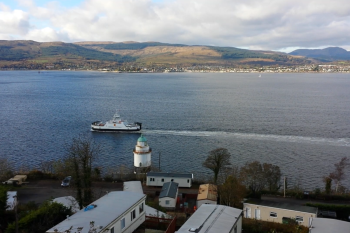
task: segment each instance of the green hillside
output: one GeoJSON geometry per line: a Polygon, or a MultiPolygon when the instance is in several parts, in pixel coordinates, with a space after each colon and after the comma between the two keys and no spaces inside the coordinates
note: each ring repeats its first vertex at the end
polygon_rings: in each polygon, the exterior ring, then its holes
{"type": "Polygon", "coordinates": [[[54,67],[58,69],[71,67],[78,68],[94,69],[104,67],[118,67],[126,64],[130,65],[149,66],[167,66],[172,65],[181,66],[204,65],[228,65],[232,66],[249,65],[253,66],[270,65],[295,65],[308,64],[312,61],[302,57],[294,56],[284,53],[269,51],[257,51],[227,47],[203,46],[198,45],[194,46],[179,44],[172,44],[156,42],[127,42],[123,43],[107,42],[81,42],[77,43],[47,42],[43,43],[32,41],[8,41],[2,40],[0,43],[0,68],[44,68],[47,66],[54,67]]]}

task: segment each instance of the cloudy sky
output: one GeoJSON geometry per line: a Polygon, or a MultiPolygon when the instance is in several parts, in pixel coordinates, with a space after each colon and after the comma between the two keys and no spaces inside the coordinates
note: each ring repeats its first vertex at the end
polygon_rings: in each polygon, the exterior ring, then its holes
{"type": "Polygon", "coordinates": [[[197,45],[231,46],[241,48],[275,50],[288,52],[298,48],[322,48],[330,46],[338,46],[350,50],[350,0],[344,0],[241,0],[61,0],[57,1],[43,0],[1,0],[0,5],[0,40],[32,40],[41,42],[54,41],[72,42],[85,41],[136,41],[140,42],[151,41],[197,45]]]}

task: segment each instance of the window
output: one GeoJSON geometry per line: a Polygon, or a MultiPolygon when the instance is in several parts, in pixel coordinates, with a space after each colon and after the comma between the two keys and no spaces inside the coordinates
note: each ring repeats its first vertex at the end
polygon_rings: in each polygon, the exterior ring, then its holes
{"type": "Polygon", "coordinates": [[[237,224],[234,228],[234,233],[237,233],[237,224]]]}
{"type": "Polygon", "coordinates": [[[142,213],[144,209],[144,205],[142,202],[139,206],[139,213],[142,213]]]}
{"type": "Polygon", "coordinates": [[[152,181],[152,178],[150,178],[150,181],[152,181]]]}
{"type": "Polygon", "coordinates": [[[246,211],[246,218],[251,218],[251,208],[248,208],[247,206],[245,213],[246,211]]]}
{"type": "Polygon", "coordinates": [[[277,213],[275,212],[270,212],[270,217],[277,218],[277,213]]]}
{"type": "MultiPolygon", "coordinates": [[[[125,219],[124,217],[121,221],[121,229],[124,229],[125,227],[125,219]]],[[[113,230],[114,230],[114,229],[113,228],[113,230]]]]}
{"type": "Polygon", "coordinates": [[[164,178],[163,177],[161,181],[164,182],[164,178]]]}
{"type": "Polygon", "coordinates": [[[188,178],[187,183],[189,183],[189,179],[188,178]]]}
{"type": "Polygon", "coordinates": [[[131,213],[131,221],[134,221],[132,220],[136,218],[136,213],[135,208],[131,213]]]}
{"type": "Polygon", "coordinates": [[[174,180],[175,179],[171,179],[172,183],[174,180]]]}
{"type": "Polygon", "coordinates": [[[114,228],[113,226],[110,230],[110,233],[114,233],[114,228]]]}
{"type": "Polygon", "coordinates": [[[169,205],[170,203],[169,199],[168,201],[167,199],[165,202],[166,205],[169,205]]]}
{"type": "Polygon", "coordinates": [[[303,217],[301,216],[296,216],[295,220],[298,222],[303,222],[303,217]]]}

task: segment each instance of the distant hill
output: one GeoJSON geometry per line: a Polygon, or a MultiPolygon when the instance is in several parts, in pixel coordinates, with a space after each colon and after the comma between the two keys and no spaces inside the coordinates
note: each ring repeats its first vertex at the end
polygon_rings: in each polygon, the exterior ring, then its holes
{"type": "Polygon", "coordinates": [[[89,67],[93,69],[104,67],[116,67],[124,64],[146,66],[167,66],[171,65],[182,66],[205,65],[245,66],[270,65],[296,65],[309,64],[313,61],[303,57],[291,55],[285,53],[269,51],[260,51],[241,49],[230,47],[205,46],[197,45],[192,46],[181,44],[172,44],[157,42],[134,42],[132,41],[119,43],[115,42],[80,42],[76,43],[48,42],[43,43],[32,41],[10,41],[0,40],[0,67],[6,68],[44,68],[48,66],[58,68],[56,69],[71,67],[89,67]]]}
{"type": "Polygon", "coordinates": [[[321,49],[299,49],[289,53],[290,55],[301,56],[318,59],[319,60],[327,62],[327,61],[346,60],[350,60],[350,52],[349,52],[342,48],[338,47],[327,47],[329,48],[321,49]]]}

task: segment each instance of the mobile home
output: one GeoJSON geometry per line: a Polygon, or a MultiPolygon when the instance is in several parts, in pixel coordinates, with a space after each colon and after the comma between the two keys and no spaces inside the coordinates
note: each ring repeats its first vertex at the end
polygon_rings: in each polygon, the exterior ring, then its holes
{"type": "Polygon", "coordinates": [[[178,183],[174,182],[165,182],[163,186],[161,192],[159,196],[159,205],[166,208],[175,208],[178,194],[178,183]]]}
{"type": "Polygon", "coordinates": [[[181,227],[176,233],[186,233],[190,232],[203,233],[242,233],[242,210],[236,208],[220,205],[204,204],[193,213],[193,214],[181,227]]]}
{"type": "Polygon", "coordinates": [[[189,173],[176,173],[156,172],[148,172],[147,174],[147,178],[146,185],[149,186],[158,186],[162,187],[164,183],[169,182],[174,182],[178,183],[179,187],[190,187],[192,186],[193,174],[189,173]]]}
{"type": "Polygon", "coordinates": [[[290,221],[295,221],[302,225],[309,227],[309,222],[311,218],[316,218],[317,216],[318,209],[314,207],[305,206],[283,202],[276,202],[264,200],[249,200],[243,204],[244,217],[251,218],[259,220],[276,222],[281,223],[287,223],[290,221]]]}
{"type": "Polygon", "coordinates": [[[201,184],[199,188],[197,198],[197,208],[198,208],[203,204],[217,204],[217,186],[213,184],[201,184]]]}
{"type": "Polygon", "coordinates": [[[123,191],[115,191],[107,193],[107,194],[76,213],[52,228],[46,231],[47,233],[64,232],[72,227],[75,229],[81,229],[80,233],[87,233],[91,232],[102,233],[131,233],[145,221],[145,203],[146,195],[140,193],[123,191]],[[93,220],[95,230],[90,229],[90,224],[93,220]]]}

